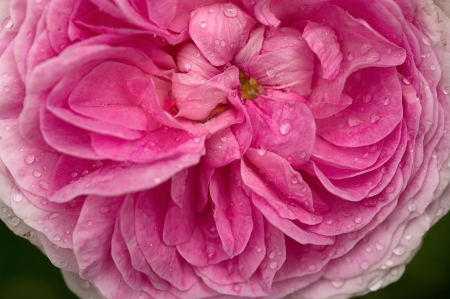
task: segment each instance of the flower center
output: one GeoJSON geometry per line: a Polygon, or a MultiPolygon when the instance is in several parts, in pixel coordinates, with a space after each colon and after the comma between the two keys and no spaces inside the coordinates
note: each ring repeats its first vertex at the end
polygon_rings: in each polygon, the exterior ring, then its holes
{"type": "Polygon", "coordinates": [[[244,100],[247,99],[254,99],[258,97],[260,93],[262,93],[263,89],[261,85],[259,85],[256,79],[252,77],[248,78],[246,78],[243,72],[239,72],[239,80],[241,85],[242,93],[241,95],[244,100]]]}

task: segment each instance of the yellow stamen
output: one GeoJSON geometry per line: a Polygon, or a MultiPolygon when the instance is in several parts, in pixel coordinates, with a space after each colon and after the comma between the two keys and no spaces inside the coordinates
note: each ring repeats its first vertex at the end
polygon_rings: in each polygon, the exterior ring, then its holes
{"type": "Polygon", "coordinates": [[[260,86],[255,78],[251,77],[248,80],[245,76],[241,71],[239,74],[239,79],[241,84],[241,88],[242,90],[241,95],[243,99],[254,99],[258,97],[260,92],[262,91],[262,86],[260,86]]]}

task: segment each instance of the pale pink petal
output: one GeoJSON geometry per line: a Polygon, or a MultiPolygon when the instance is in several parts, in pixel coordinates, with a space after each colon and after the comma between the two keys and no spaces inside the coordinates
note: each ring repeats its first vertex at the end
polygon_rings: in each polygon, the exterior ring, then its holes
{"type": "Polygon", "coordinates": [[[233,63],[239,64],[247,62],[251,60],[251,58],[259,54],[261,50],[264,39],[265,27],[260,25],[254,28],[250,33],[249,38],[247,42],[236,54],[233,59],[233,63]]]}
{"type": "Polygon", "coordinates": [[[302,37],[308,44],[311,49],[318,57],[322,65],[322,76],[324,79],[333,80],[340,70],[340,67],[343,56],[338,42],[337,41],[337,37],[333,30],[329,27],[320,25],[320,24],[309,22],[308,23],[303,32],[302,37]]]}
{"type": "Polygon", "coordinates": [[[230,67],[220,74],[205,82],[197,88],[192,91],[184,100],[177,102],[177,106],[179,110],[177,117],[184,117],[193,120],[204,121],[209,117],[211,112],[217,105],[226,103],[231,95],[236,92],[240,85],[238,78],[238,69],[235,67],[230,67]]]}
{"type": "Polygon", "coordinates": [[[314,67],[314,56],[307,43],[301,37],[301,32],[293,28],[283,28],[276,31],[274,35],[267,37],[264,41],[261,55],[254,56],[248,63],[244,65],[245,72],[256,79],[262,85],[266,88],[292,90],[302,96],[307,96],[311,88],[312,78],[314,67]]]}
{"type": "Polygon", "coordinates": [[[191,14],[191,18],[189,24],[189,32],[191,37],[204,56],[210,61],[212,65],[217,66],[223,65],[230,61],[234,55],[246,42],[251,29],[256,21],[245,12],[237,6],[231,3],[225,4],[216,4],[209,6],[205,6],[197,9],[191,14]]]}
{"type": "Polygon", "coordinates": [[[270,100],[266,98],[261,97],[253,101],[247,101],[246,105],[251,121],[254,135],[251,143],[252,147],[273,152],[284,158],[294,167],[299,167],[308,161],[313,149],[315,136],[315,124],[311,113],[307,106],[300,102],[281,99],[270,100]]]}

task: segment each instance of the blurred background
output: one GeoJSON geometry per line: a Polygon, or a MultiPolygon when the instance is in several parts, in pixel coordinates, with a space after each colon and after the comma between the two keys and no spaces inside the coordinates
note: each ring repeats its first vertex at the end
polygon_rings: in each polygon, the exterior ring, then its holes
{"type": "MultiPolygon", "coordinates": [[[[15,236],[0,220],[0,299],[78,299],[67,288],[58,269],[53,266],[43,254],[26,240],[15,236]]],[[[423,245],[414,259],[406,268],[406,272],[398,282],[374,293],[369,294],[357,299],[421,299],[425,298],[444,299],[450,298],[450,214],[438,222],[427,234],[423,245]]]]}

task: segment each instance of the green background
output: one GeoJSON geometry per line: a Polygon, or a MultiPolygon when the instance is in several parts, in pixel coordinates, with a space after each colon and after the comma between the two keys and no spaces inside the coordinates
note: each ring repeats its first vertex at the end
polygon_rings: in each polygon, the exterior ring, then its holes
{"type": "MultiPolygon", "coordinates": [[[[77,299],[67,288],[58,269],[53,266],[43,254],[26,240],[15,236],[4,224],[0,222],[0,299],[77,299]]],[[[412,262],[406,267],[406,271],[402,278],[396,283],[391,285],[386,288],[359,298],[364,299],[397,299],[450,298],[450,215],[447,215],[432,228],[425,238],[424,244],[412,262]]]]}

